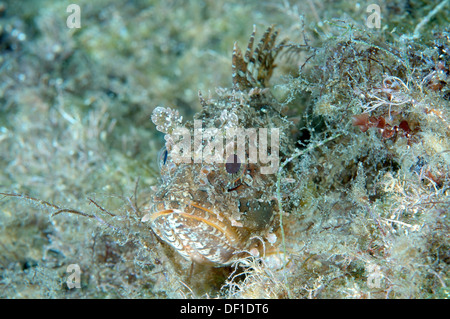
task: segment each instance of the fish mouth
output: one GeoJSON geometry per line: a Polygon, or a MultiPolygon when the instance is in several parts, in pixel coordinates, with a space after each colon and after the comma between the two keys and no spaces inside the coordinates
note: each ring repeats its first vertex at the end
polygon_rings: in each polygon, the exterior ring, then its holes
{"type": "Polygon", "coordinates": [[[194,262],[202,264],[208,264],[218,266],[226,265],[232,263],[232,257],[242,250],[248,237],[244,229],[233,226],[232,222],[225,216],[196,203],[189,203],[183,210],[174,208],[157,210],[142,217],[143,222],[150,222],[151,227],[157,236],[174,248],[185,258],[194,262]]]}

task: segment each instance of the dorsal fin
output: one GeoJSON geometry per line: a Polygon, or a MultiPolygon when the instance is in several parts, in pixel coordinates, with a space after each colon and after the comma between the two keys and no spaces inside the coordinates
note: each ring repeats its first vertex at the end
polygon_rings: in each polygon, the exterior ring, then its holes
{"type": "Polygon", "coordinates": [[[282,48],[285,41],[282,41],[279,45],[275,46],[276,39],[278,32],[274,29],[274,25],[271,25],[265,32],[254,51],[253,49],[254,39],[256,31],[256,26],[253,26],[253,31],[250,37],[245,54],[244,56],[236,43],[234,44],[232,60],[232,66],[233,88],[242,91],[258,87],[263,88],[267,86],[275,66],[274,61],[277,55],[282,48]]]}

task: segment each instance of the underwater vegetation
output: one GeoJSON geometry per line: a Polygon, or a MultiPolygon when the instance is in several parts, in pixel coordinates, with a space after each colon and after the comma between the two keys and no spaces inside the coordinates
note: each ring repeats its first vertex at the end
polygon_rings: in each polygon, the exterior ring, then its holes
{"type": "MultiPolygon", "coordinates": [[[[380,26],[370,25],[366,3],[325,1],[241,2],[107,1],[78,1],[82,11],[81,29],[68,29],[66,23],[68,2],[36,1],[25,7],[16,2],[0,2],[0,296],[4,298],[211,298],[448,298],[450,251],[449,225],[450,191],[450,56],[449,1],[379,1],[380,26]],[[260,163],[244,163],[240,154],[234,152],[225,164],[173,163],[170,151],[174,127],[195,131],[195,120],[201,120],[205,128],[244,127],[280,129],[277,169],[273,174],[259,174],[260,163]],[[172,238],[185,238],[182,245],[172,238]]],[[[271,145],[269,155],[277,149],[271,145]]]]}

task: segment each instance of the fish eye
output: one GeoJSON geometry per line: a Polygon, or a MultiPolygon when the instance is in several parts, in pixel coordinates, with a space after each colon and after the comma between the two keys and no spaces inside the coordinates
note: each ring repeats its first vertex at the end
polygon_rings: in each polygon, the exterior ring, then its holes
{"type": "Polygon", "coordinates": [[[227,160],[224,166],[224,171],[228,175],[226,187],[229,191],[235,190],[242,185],[242,179],[247,169],[247,165],[243,162],[241,160],[238,155],[235,154],[228,156],[227,160]]]}
{"type": "Polygon", "coordinates": [[[166,147],[164,146],[158,153],[157,158],[159,170],[161,170],[164,165],[166,165],[168,154],[166,147]]]}
{"type": "Polygon", "coordinates": [[[227,173],[232,174],[237,174],[239,171],[241,167],[241,163],[238,156],[235,154],[228,156],[225,166],[227,173]]]}

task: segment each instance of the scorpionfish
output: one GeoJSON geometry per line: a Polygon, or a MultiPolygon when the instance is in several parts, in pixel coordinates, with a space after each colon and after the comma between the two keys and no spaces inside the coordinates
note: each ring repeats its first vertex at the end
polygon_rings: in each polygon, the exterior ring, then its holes
{"type": "Polygon", "coordinates": [[[256,256],[262,255],[267,244],[276,241],[277,217],[278,206],[275,196],[276,177],[279,160],[288,149],[289,139],[285,132],[290,123],[280,112],[282,106],[272,95],[267,85],[275,67],[274,61],[286,41],[276,44],[277,32],[272,25],[266,30],[259,43],[253,49],[256,30],[255,26],[244,54],[235,42],[232,57],[232,88],[216,90],[218,98],[204,98],[199,91],[199,99],[203,109],[194,115],[194,121],[182,124],[182,119],[176,110],[160,106],[155,108],[151,117],[158,130],[165,133],[165,145],[158,157],[161,175],[161,183],[154,193],[151,204],[142,220],[149,223],[150,227],[159,238],[174,248],[177,252],[190,261],[217,267],[228,265],[240,258],[251,255],[256,256]],[[180,144],[184,137],[183,155],[180,161],[180,144]],[[214,154],[208,161],[206,154],[214,154]]]}

